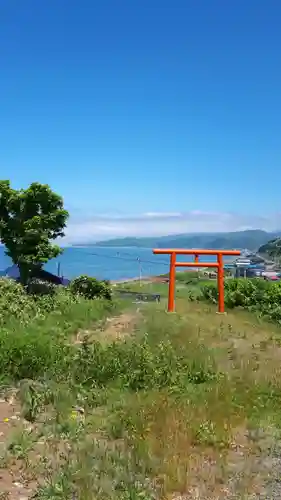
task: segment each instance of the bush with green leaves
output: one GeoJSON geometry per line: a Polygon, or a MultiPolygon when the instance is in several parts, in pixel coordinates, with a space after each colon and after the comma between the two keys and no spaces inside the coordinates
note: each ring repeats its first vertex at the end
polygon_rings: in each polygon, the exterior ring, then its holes
{"type": "Polygon", "coordinates": [[[69,347],[65,344],[61,338],[55,338],[47,332],[38,331],[34,324],[34,326],[23,329],[14,330],[14,331],[3,329],[0,336],[0,358],[1,364],[0,373],[2,377],[9,378],[13,380],[30,379],[35,379],[51,373],[54,377],[58,378],[60,374],[65,373],[65,365],[68,359],[69,347]]]}
{"type": "MultiPolygon", "coordinates": [[[[258,278],[256,279],[229,279],[225,281],[225,303],[226,307],[231,308],[240,307],[257,312],[262,316],[264,316],[276,322],[281,323],[281,282],[269,282],[258,278]]],[[[218,303],[218,291],[216,283],[209,283],[202,288],[200,297],[213,303],[218,303]]]]}
{"type": "Polygon", "coordinates": [[[43,318],[52,311],[56,310],[60,310],[71,300],[72,304],[76,299],[65,289],[63,290],[47,283],[40,283],[31,281],[31,288],[24,287],[19,283],[14,280],[6,278],[0,278],[0,327],[8,327],[17,328],[21,325],[26,325],[37,320],[39,318],[43,318]]]}
{"type": "Polygon", "coordinates": [[[38,296],[42,296],[46,295],[53,296],[56,292],[56,285],[38,278],[31,278],[28,283],[26,287],[28,293],[31,294],[38,296]]]}
{"type": "MultiPolygon", "coordinates": [[[[63,289],[53,297],[46,296],[33,298],[27,295],[27,303],[22,305],[22,310],[13,314],[13,318],[5,317],[0,324],[0,379],[9,381],[20,380],[24,378],[35,379],[44,377],[55,380],[72,378],[73,365],[77,348],[74,341],[78,332],[101,321],[118,311],[118,305],[114,301],[100,300],[92,302],[81,296],[75,296],[63,289]]],[[[74,371],[80,370],[77,365],[74,371]]]]}
{"type": "Polygon", "coordinates": [[[0,281],[0,326],[7,324],[5,323],[15,319],[18,321],[26,323],[29,319],[31,317],[36,315],[36,307],[34,302],[31,297],[28,296],[25,290],[22,285],[11,279],[1,278],[0,281]]]}
{"type": "Polygon", "coordinates": [[[82,275],[74,279],[73,279],[70,285],[70,288],[73,294],[78,294],[83,296],[87,299],[93,299],[100,298],[108,300],[111,300],[112,296],[110,285],[104,281],[100,281],[95,278],[86,275],[82,275]]]}

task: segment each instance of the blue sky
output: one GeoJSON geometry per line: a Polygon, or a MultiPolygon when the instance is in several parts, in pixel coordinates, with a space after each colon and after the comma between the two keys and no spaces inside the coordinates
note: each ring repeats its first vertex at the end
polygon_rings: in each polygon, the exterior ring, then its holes
{"type": "Polygon", "coordinates": [[[2,0],[0,8],[1,19],[0,42],[1,59],[0,92],[0,178],[10,178],[14,186],[23,187],[35,180],[49,184],[62,195],[72,215],[68,232],[69,240],[125,235],[235,229],[262,226],[269,229],[281,227],[280,207],[281,163],[281,3],[277,0],[85,0],[2,0]]]}

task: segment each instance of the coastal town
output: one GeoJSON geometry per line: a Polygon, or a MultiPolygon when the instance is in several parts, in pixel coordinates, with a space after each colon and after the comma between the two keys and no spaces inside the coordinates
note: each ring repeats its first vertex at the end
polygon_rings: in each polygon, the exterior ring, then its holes
{"type": "Polygon", "coordinates": [[[240,277],[249,278],[262,278],[268,280],[275,281],[279,280],[281,276],[281,272],[280,265],[277,261],[271,260],[267,257],[261,255],[257,252],[252,253],[247,250],[241,251],[241,256],[237,258],[230,264],[225,264],[224,268],[231,271],[233,277],[240,278],[240,277]]]}

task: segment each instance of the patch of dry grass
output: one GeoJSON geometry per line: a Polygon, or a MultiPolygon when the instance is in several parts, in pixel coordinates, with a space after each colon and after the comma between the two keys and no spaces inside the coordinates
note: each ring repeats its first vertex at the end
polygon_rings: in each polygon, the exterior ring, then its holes
{"type": "Polygon", "coordinates": [[[202,344],[206,349],[203,355],[212,357],[216,364],[219,376],[215,381],[206,384],[190,385],[184,389],[153,392],[139,395],[125,401],[123,406],[117,410],[115,427],[122,438],[127,440],[128,446],[138,450],[139,456],[152,467],[163,497],[168,498],[178,495],[188,498],[214,499],[219,498],[248,498],[252,495],[259,495],[267,486],[271,467],[275,464],[275,475],[281,471],[280,465],[271,451],[279,446],[281,380],[280,375],[280,332],[278,328],[256,319],[248,313],[241,312],[220,316],[215,314],[214,308],[195,303],[181,303],[177,305],[181,313],[170,317],[154,309],[147,315],[146,328],[157,341],[166,334],[177,345],[190,344],[194,357],[202,354],[202,344]],[[266,447],[263,441],[266,434],[266,447]]]}

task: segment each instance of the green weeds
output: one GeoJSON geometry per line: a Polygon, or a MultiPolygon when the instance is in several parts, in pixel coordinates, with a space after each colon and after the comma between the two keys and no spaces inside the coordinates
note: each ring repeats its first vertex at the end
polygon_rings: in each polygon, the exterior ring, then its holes
{"type": "Polygon", "coordinates": [[[46,376],[57,379],[64,378],[70,369],[69,365],[74,354],[71,339],[79,330],[92,325],[96,325],[110,315],[117,313],[120,307],[118,303],[105,300],[87,300],[80,296],[75,296],[67,290],[63,289],[58,290],[54,296],[38,296],[28,295],[19,284],[2,278],[0,282],[0,375],[1,379],[19,380],[24,379],[35,379],[46,376]]]}

